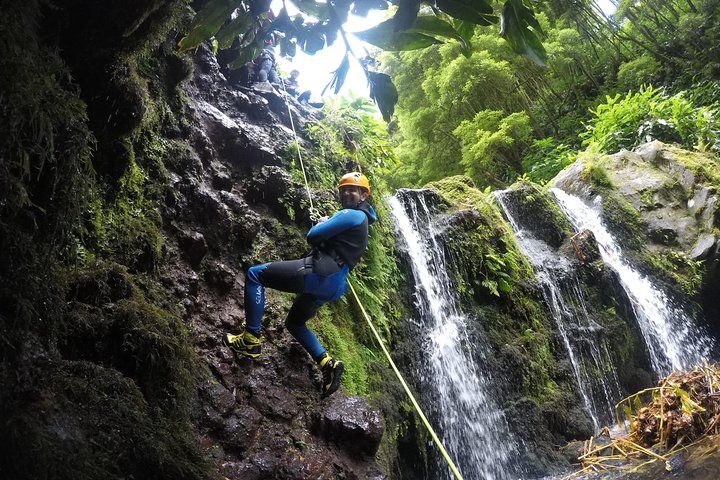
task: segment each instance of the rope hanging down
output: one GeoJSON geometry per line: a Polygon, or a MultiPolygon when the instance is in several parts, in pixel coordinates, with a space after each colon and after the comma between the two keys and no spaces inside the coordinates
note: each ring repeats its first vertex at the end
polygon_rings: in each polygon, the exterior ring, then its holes
{"type": "MultiPolygon", "coordinates": [[[[359,299],[352,284],[348,281],[350,289],[362,313],[375,337],[412,404],[452,472],[457,480],[463,480],[462,476],[442,444],[440,440],[424,414],[421,408],[395,364],[390,355],[377,331],[359,299]]],[[[313,222],[317,221],[319,214],[313,205],[312,198],[303,162],[296,132],[289,103],[286,98],[287,107],[298,155],[306,188],[307,193],[310,203],[310,215],[313,222]]],[[[287,97],[287,93],[283,79],[281,78],[282,87],[287,97]]]]}
{"type": "Polygon", "coordinates": [[[314,207],[308,181],[305,170],[297,135],[290,106],[290,102],[288,100],[288,94],[285,85],[284,77],[280,77],[280,82],[286,97],[285,100],[292,129],[295,141],[295,143],[303,177],[305,184],[308,197],[310,204],[310,218],[312,222],[316,222],[320,217],[319,213],[314,207]]]}
{"type": "Polygon", "coordinates": [[[379,334],[375,328],[358,297],[352,284],[348,280],[348,284],[353,295],[376,339],[388,360],[393,370],[403,387],[406,393],[418,414],[454,475],[457,480],[462,480],[462,476],[442,444],[423,412],[391,357],[382,340],[379,334]]]}

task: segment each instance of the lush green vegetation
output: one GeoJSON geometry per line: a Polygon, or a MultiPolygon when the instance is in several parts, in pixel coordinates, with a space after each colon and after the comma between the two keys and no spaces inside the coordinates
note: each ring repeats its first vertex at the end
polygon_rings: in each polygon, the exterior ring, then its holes
{"type": "Polygon", "coordinates": [[[276,15],[269,12],[270,0],[212,0],[208,2],[197,2],[199,10],[179,44],[182,49],[191,49],[212,37],[215,47],[230,50],[232,58],[229,68],[238,68],[255,58],[269,42],[279,43],[281,55],[294,57],[298,47],[310,56],[342,38],[346,51],[345,55],[326,88],[331,87],[338,93],[347,77],[351,57],[361,65],[370,86],[370,94],[386,121],[390,121],[398,97],[396,88],[388,75],[373,70],[376,63],[367,57],[358,58],[349,43],[343,26],[351,12],[355,15],[366,16],[370,10],[392,10],[392,18],[355,35],[366,42],[388,51],[416,50],[448,41],[457,41],[464,54],[469,55],[471,48],[470,38],[475,25],[485,26],[502,23],[501,35],[512,49],[540,64],[545,60],[545,50],[539,38],[543,31],[532,10],[523,0],[506,0],[500,9],[488,0],[410,0],[404,1],[366,0],[319,2],[312,0],[287,0],[301,12],[291,19],[284,1],[282,10],[276,15]]]}
{"type": "Polygon", "coordinates": [[[467,174],[481,187],[506,185],[525,173],[534,181],[546,181],[575,159],[579,151],[587,149],[609,153],[655,139],[705,151],[715,151],[718,142],[717,103],[719,57],[715,48],[720,13],[717,1],[666,0],[651,6],[630,0],[616,1],[617,11],[609,16],[597,10],[594,2],[559,0],[538,5],[537,19],[542,28],[548,57],[545,68],[517,55],[496,37],[492,27],[474,29],[472,54],[461,56],[458,44],[433,45],[423,50],[386,54],[382,59],[400,92],[396,118],[397,127],[393,137],[400,166],[393,176],[395,185],[419,185],[455,174],[467,174]]]}

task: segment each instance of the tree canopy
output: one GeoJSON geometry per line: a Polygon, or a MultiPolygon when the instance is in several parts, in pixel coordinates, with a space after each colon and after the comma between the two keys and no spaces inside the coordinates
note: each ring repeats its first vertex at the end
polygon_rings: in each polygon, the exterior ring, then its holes
{"type": "Polygon", "coordinates": [[[501,187],[526,174],[536,181],[548,180],[575,159],[579,151],[588,147],[608,154],[653,139],[682,144],[686,148],[716,150],[720,65],[718,0],[677,0],[657,2],[651,10],[638,1],[617,1],[617,10],[612,16],[602,12],[594,1],[553,0],[543,3],[535,16],[542,29],[547,57],[544,67],[513,53],[506,43],[500,42],[492,28],[477,29],[470,39],[474,51],[468,56],[458,55],[460,48],[454,44],[433,45],[423,50],[388,53],[380,58],[401,94],[396,111],[397,130],[394,137],[399,165],[394,181],[397,186],[421,185],[454,174],[467,174],[479,185],[501,187]]]}
{"type": "Polygon", "coordinates": [[[541,65],[547,56],[540,39],[542,30],[531,7],[523,0],[506,0],[499,9],[488,0],[328,0],[324,3],[308,0],[283,0],[283,9],[275,16],[270,10],[271,0],[211,0],[207,2],[196,2],[198,11],[187,33],[179,42],[180,49],[191,49],[213,36],[219,48],[232,50],[234,59],[229,62],[229,68],[238,68],[259,55],[269,39],[278,33],[280,51],[283,56],[294,56],[298,47],[311,56],[341,38],[347,51],[329,85],[339,92],[348,73],[350,56],[360,62],[370,86],[370,94],[386,121],[390,122],[398,96],[395,85],[387,74],[371,70],[368,65],[356,56],[349,44],[343,26],[351,13],[365,17],[370,10],[387,10],[393,13],[389,19],[365,31],[356,33],[357,37],[386,51],[401,51],[416,50],[456,40],[461,52],[468,57],[472,51],[471,39],[476,26],[500,25],[499,35],[504,38],[514,51],[525,55],[541,65]],[[285,1],[294,5],[301,13],[291,19],[285,1]]]}

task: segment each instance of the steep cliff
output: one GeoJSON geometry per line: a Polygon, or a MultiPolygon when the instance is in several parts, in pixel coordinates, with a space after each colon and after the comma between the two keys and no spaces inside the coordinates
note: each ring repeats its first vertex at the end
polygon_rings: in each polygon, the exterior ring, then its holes
{"type": "MultiPolygon", "coordinates": [[[[372,229],[368,253],[352,279],[362,301],[407,373],[418,365],[425,332],[412,321],[413,284],[407,258],[396,260],[392,229],[384,200],[379,149],[363,157],[354,132],[280,94],[233,87],[208,46],[186,54],[177,53],[176,38],[188,21],[185,2],[84,2],[4,1],[0,27],[0,369],[0,477],[12,479],[181,478],[419,478],[445,471],[350,297],[322,309],[312,326],[326,346],[348,364],[341,392],[321,401],[317,368],[282,326],[291,296],[270,292],[264,324],[266,344],[261,360],[237,362],[220,343],[222,331],[236,330],[243,321],[244,269],[260,262],[300,256],[307,250],[304,234],[311,225],[309,203],[296,154],[294,124],[316,207],[332,214],[336,177],[360,164],[376,183],[372,199],[381,219],[372,229]]],[[[495,202],[460,177],[431,184],[423,194],[431,198],[459,304],[468,317],[477,360],[488,367],[494,394],[514,435],[521,439],[521,475],[541,475],[569,464],[556,446],[591,435],[594,427],[579,382],[614,364],[620,389],[627,394],[651,383],[650,365],[627,295],[590,234],[577,238],[546,190],[520,183],[504,195],[515,215],[529,220],[526,228],[562,266],[552,271],[561,277],[571,270],[585,296],[569,308],[579,318],[587,306],[589,321],[561,330],[532,262],[527,260],[495,202]],[[592,357],[592,345],[607,343],[607,357],[575,369],[572,346],[592,357]]],[[[636,265],[666,287],[678,303],[700,302],[709,330],[718,330],[717,164],[711,158],[653,144],[611,156],[586,157],[561,175],[556,184],[592,203],[599,193],[603,215],[636,265]]]]}
{"type": "MultiPolygon", "coordinates": [[[[262,360],[238,364],[220,342],[222,331],[238,329],[243,320],[243,269],[251,264],[305,254],[304,231],[311,226],[308,197],[292,154],[291,114],[305,154],[316,207],[332,214],[335,179],[358,162],[329,127],[310,139],[305,126],[319,123],[316,113],[279,94],[235,89],[228,84],[211,52],[205,46],[190,54],[176,53],[178,26],[187,22],[184,2],[118,2],[89,6],[77,1],[58,6],[40,2],[3,2],[2,36],[2,204],[0,329],[1,429],[0,477],[6,478],[381,478],[393,468],[397,417],[397,391],[385,388],[389,373],[365,327],[357,322],[349,299],[322,310],[314,326],[329,349],[348,363],[343,391],[321,402],[317,367],[284,330],[283,319],[290,296],[271,293],[265,322],[266,346],[262,360]]],[[[381,289],[395,266],[387,252],[393,241],[379,224],[355,287],[369,310],[375,314],[392,290],[381,289]]],[[[386,326],[391,316],[375,315],[375,321],[386,326]]],[[[380,193],[376,207],[383,212],[380,193]]]]}

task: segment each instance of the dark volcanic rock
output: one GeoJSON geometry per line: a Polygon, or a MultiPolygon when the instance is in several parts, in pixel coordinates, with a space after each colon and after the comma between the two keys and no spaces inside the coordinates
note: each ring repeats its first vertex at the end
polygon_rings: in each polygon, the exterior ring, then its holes
{"type": "Polygon", "coordinates": [[[235,271],[223,263],[215,263],[207,267],[204,277],[208,284],[217,288],[223,292],[228,292],[233,288],[236,276],[237,275],[235,271]]]}
{"type": "Polygon", "coordinates": [[[298,405],[294,397],[289,393],[287,389],[281,388],[271,385],[264,385],[263,387],[254,389],[255,393],[251,398],[251,401],[255,407],[267,417],[289,420],[298,415],[299,411],[298,405]]]}
{"type": "Polygon", "coordinates": [[[257,410],[250,406],[239,407],[234,414],[225,420],[222,430],[219,435],[219,439],[226,449],[244,451],[248,449],[254,440],[257,433],[263,421],[263,417],[257,410]]]}
{"type": "Polygon", "coordinates": [[[203,235],[196,231],[188,231],[186,232],[182,232],[179,237],[179,244],[181,249],[188,259],[191,265],[195,268],[199,266],[208,251],[208,245],[203,235]]]}
{"type": "Polygon", "coordinates": [[[520,182],[515,184],[509,189],[496,194],[498,199],[514,218],[521,218],[526,219],[523,226],[531,232],[533,236],[554,248],[558,248],[572,229],[566,218],[560,212],[550,194],[529,184],[520,182]]]}
{"type": "Polygon", "coordinates": [[[327,439],[335,443],[350,453],[361,455],[374,455],[378,448],[384,432],[384,427],[381,421],[380,412],[370,407],[365,399],[361,397],[345,397],[336,395],[331,397],[320,416],[316,419],[315,426],[318,432],[327,439]]]}
{"type": "Polygon", "coordinates": [[[589,264],[601,259],[601,257],[597,242],[592,231],[586,229],[579,232],[569,239],[574,254],[581,264],[589,264]]]}

